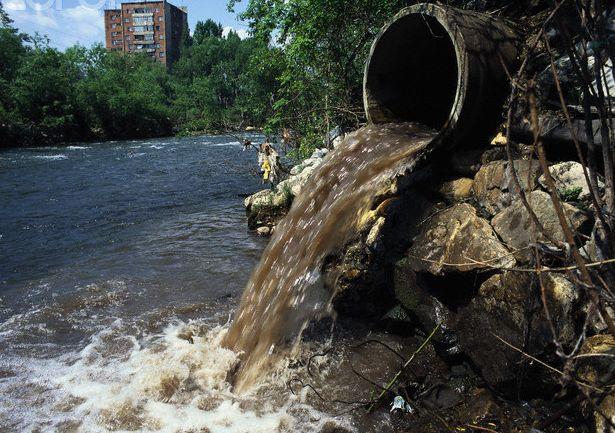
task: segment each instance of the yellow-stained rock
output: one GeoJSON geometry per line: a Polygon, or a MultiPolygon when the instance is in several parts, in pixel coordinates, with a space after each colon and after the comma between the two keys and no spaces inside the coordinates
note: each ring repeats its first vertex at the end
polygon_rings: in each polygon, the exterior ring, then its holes
{"type": "Polygon", "coordinates": [[[460,178],[451,181],[445,182],[438,188],[438,192],[447,199],[451,201],[460,201],[471,197],[474,183],[473,179],[469,178],[460,178]]]}

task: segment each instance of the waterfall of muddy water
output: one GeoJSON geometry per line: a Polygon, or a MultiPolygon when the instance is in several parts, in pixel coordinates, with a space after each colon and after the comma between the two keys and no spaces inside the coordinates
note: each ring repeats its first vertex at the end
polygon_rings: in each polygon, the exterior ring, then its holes
{"type": "Polygon", "coordinates": [[[242,364],[236,378],[235,387],[240,391],[249,388],[272,363],[272,354],[298,337],[308,321],[328,311],[330,299],[318,285],[322,265],[325,257],[343,246],[355,233],[359,217],[370,209],[374,195],[383,186],[383,182],[412,167],[416,158],[435,136],[435,132],[419,125],[406,123],[399,124],[370,125],[350,135],[328,156],[296,198],[289,213],[278,226],[247,286],[234,321],[225,339],[224,345],[242,354],[242,364]]]}

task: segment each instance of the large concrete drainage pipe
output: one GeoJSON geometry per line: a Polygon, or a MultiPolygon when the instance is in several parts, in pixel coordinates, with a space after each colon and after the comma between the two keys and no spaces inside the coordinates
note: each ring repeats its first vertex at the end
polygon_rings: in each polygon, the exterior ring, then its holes
{"type": "Polygon", "coordinates": [[[381,30],[373,43],[364,76],[364,100],[365,110],[369,121],[375,123],[415,121],[440,130],[440,139],[451,145],[486,139],[494,130],[501,119],[502,107],[510,90],[509,75],[515,72],[518,53],[518,39],[515,33],[507,24],[489,15],[431,4],[418,4],[402,10],[381,30]]]}

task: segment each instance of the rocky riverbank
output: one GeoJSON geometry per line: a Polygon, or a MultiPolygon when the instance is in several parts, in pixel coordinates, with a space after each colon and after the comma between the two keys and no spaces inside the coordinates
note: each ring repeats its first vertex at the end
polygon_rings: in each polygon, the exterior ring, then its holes
{"type": "MultiPolygon", "coordinates": [[[[533,248],[553,248],[551,241],[566,242],[537,160],[532,159],[528,146],[514,144],[512,166],[544,232],[535,231],[531,217],[516,190],[511,163],[507,158],[503,139],[481,149],[463,150],[419,173],[401,176],[388,182],[374,199],[372,209],[362,217],[356,238],[328,260],[324,268],[326,285],[332,294],[335,310],[343,317],[350,317],[405,335],[427,335],[438,324],[442,325],[431,344],[441,361],[448,366],[437,385],[446,396],[432,408],[445,420],[459,420],[459,411],[473,401],[482,402],[480,414],[468,424],[499,431],[542,427],[548,431],[559,428],[595,429],[598,433],[609,431],[602,415],[615,418],[615,406],[609,397],[592,408],[586,403],[573,408],[572,402],[580,400],[577,394],[562,391],[562,384],[573,379],[590,390],[613,378],[615,342],[601,319],[585,323],[590,304],[587,292],[578,289],[563,269],[536,275],[533,248]],[[568,352],[580,343],[584,361],[571,371],[558,352],[568,352]],[[457,374],[467,386],[455,387],[452,377],[457,374]]],[[[588,189],[580,163],[553,159],[549,168],[582,253],[592,261],[596,261],[588,189]]],[[[291,171],[291,176],[274,190],[261,191],[245,200],[250,228],[265,236],[271,233],[328,151],[320,150],[291,171]]],[[[406,415],[413,429],[422,422],[420,414],[406,415]]],[[[557,267],[556,257],[549,265],[557,267]]],[[[421,396],[409,393],[420,402],[421,396]]]]}

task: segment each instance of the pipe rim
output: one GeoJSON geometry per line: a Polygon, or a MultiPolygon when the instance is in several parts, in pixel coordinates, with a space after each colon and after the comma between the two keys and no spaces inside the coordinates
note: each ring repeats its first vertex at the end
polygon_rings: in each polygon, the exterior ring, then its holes
{"type": "Polygon", "coordinates": [[[445,30],[449,36],[455,52],[457,64],[457,83],[454,100],[447,119],[438,132],[439,137],[447,134],[447,132],[452,130],[459,119],[464,104],[466,93],[466,84],[468,81],[467,54],[465,41],[462,33],[454,23],[447,19],[447,12],[445,8],[435,4],[420,3],[405,8],[401,10],[390,20],[384,25],[374,40],[371,46],[363,77],[363,97],[364,109],[369,123],[373,123],[372,112],[369,101],[368,80],[370,72],[370,68],[374,54],[382,38],[394,23],[408,16],[415,14],[426,15],[436,19],[445,30]]]}

